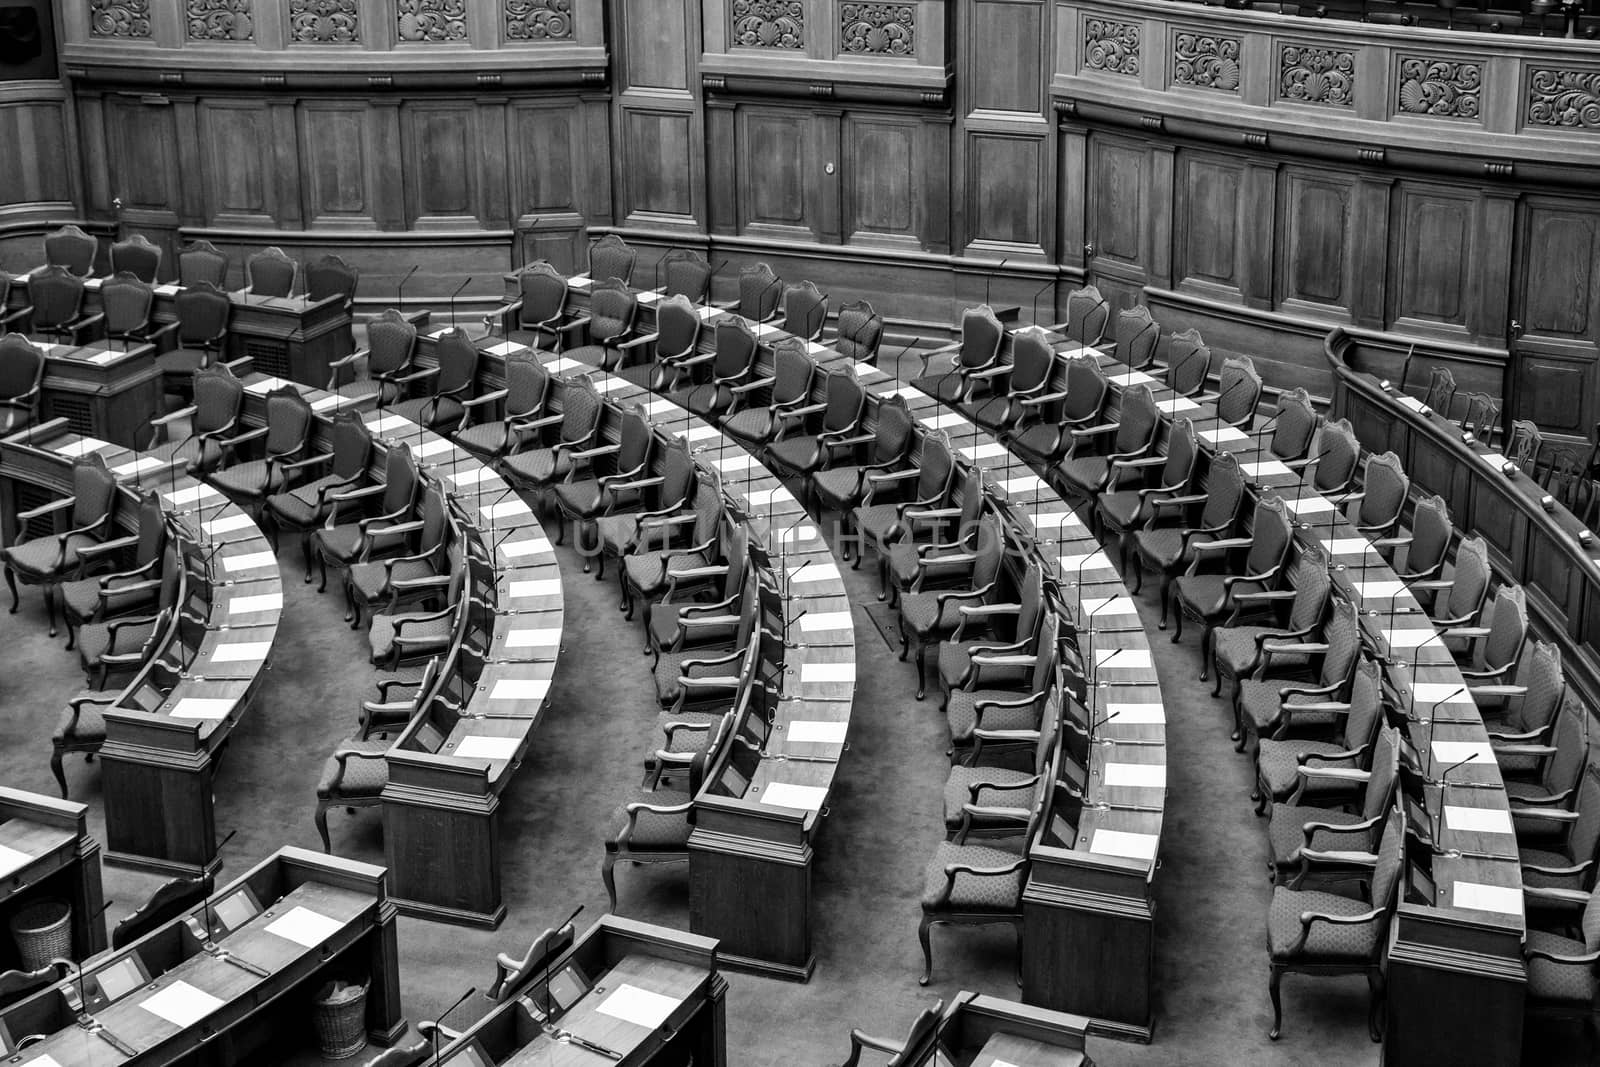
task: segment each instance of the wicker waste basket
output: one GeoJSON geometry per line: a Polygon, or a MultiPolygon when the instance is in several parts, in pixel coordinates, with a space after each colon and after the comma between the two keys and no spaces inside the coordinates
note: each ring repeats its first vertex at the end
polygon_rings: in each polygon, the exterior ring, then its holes
{"type": "Polygon", "coordinates": [[[365,1024],[365,1007],[369,983],[364,981],[359,985],[342,981],[330,981],[322,986],[316,996],[314,1006],[315,1024],[322,1053],[326,1058],[339,1059],[354,1056],[366,1047],[365,1024]]]}
{"type": "Polygon", "coordinates": [[[66,901],[55,899],[44,899],[32,903],[18,910],[10,920],[10,929],[18,948],[23,970],[33,971],[45,968],[53,958],[72,959],[72,909],[66,901]]]}

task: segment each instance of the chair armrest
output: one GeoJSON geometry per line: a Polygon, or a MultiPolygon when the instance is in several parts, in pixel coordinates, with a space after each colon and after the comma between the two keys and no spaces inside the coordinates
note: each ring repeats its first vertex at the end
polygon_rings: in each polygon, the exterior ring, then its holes
{"type": "Polygon", "coordinates": [[[462,401],[462,405],[469,409],[504,399],[508,396],[510,390],[502,388],[462,401]]]}

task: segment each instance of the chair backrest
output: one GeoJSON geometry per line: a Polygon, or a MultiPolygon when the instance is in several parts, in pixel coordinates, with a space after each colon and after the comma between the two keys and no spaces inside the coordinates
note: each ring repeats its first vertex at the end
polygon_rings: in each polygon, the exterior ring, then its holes
{"type": "Polygon", "coordinates": [[[353,409],[339,413],[333,420],[330,430],[332,460],[331,472],[334,477],[347,480],[357,477],[367,468],[372,449],[372,436],[364,420],[353,409]]]}
{"type": "Polygon", "coordinates": [[[193,395],[196,408],[192,429],[197,433],[217,431],[234,423],[241,410],[245,391],[243,384],[226,364],[221,362],[196,370],[193,380],[193,395]]]}
{"type": "Polygon", "coordinates": [[[1199,524],[1204,529],[1217,530],[1230,526],[1236,521],[1244,499],[1244,477],[1236,457],[1230,452],[1221,452],[1212,456],[1206,482],[1206,501],[1202,508],[1199,524]]]}
{"type": "Polygon", "coordinates": [[[1103,339],[1109,316],[1109,306],[1095,285],[1088,285],[1069,294],[1067,300],[1067,316],[1064,333],[1067,338],[1086,346],[1097,345],[1103,339]]]}
{"type": "Polygon", "coordinates": [[[1149,387],[1141,384],[1122,390],[1119,423],[1114,440],[1114,450],[1119,453],[1133,452],[1142,449],[1149,444],[1161,422],[1160,413],[1149,387]]]}
{"type": "Polygon", "coordinates": [[[1372,908],[1383,912],[1378,920],[1379,935],[1372,940],[1372,954],[1377,959],[1387,950],[1387,938],[1383,935],[1393,914],[1395,901],[1404,864],[1403,822],[1398,806],[1391,809],[1379,841],[1378,858],[1371,889],[1372,908]]]}
{"type": "Polygon", "coordinates": [[[825,378],[826,404],[823,414],[822,428],[824,432],[846,430],[859,424],[865,403],[865,393],[855,375],[847,371],[840,370],[827,373],[825,378]]]}
{"type": "Polygon", "coordinates": [[[832,346],[845,358],[875,366],[877,362],[884,329],[884,317],[877,314],[870,303],[864,300],[858,300],[841,305],[836,320],[836,336],[832,346]]]}
{"type": "Polygon", "coordinates": [[[1446,419],[1450,419],[1457,386],[1452,372],[1448,367],[1436,366],[1430,370],[1429,383],[1424,402],[1429,407],[1446,419]]]}
{"type": "Polygon", "coordinates": [[[961,512],[956,531],[957,539],[964,541],[969,537],[975,536],[979,528],[979,519],[985,509],[986,499],[983,489],[983,471],[975,465],[971,465],[961,470],[959,484],[956,491],[959,493],[961,512]]]}
{"type": "Polygon", "coordinates": [[[138,509],[139,525],[134,561],[137,566],[144,566],[160,558],[165,550],[169,528],[165,518],[159,493],[153,490],[141,496],[138,509]]]}
{"type": "Polygon", "coordinates": [[[937,1040],[939,1027],[945,1004],[941,998],[932,1006],[924,1009],[915,1019],[900,1050],[887,1061],[886,1067],[905,1067],[934,1062],[930,1057],[937,1040]]]}
{"type": "Polygon", "coordinates": [[[710,471],[698,471],[695,475],[692,506],[694,517],[692,536],[693,544],[703,544],[719,536],[724,515],[723,503],[716,477],[710,471]]]}
{"type": "Polygon", "coordinates": [[[1301,386],[1279,394],[1269,449],[1275,457],[1285,461],[1298,459],[1307,455],[1320,421],[1307,391],[1301,386]]]}
{"type": "Polygon", "coordinates": [[[1534,422],[1520,419],[1512,421],[1509,442],[1505,453],[1508,459],[1531,476],[1536,474],[1540,452],[1542,448],[1542,433],[1534,422]]]}
{"type": "Polygon", "coordinates": [[[1047,383],[1055,364],[1055,351],[1044,331],[1032,328],[1019,331],[1012,336],[1012,369],[1008,379],[1008,388],[1013,393],[1023,393],[1035,391],[1047,383]]]}
{"type": "Polygon", "coordinates": [[[1153,319],[1147,307],[1139,303],[1123,310],[1117,316],[1115,330],[1115,354],[1117,359],[1127,366],[1136,369],[1143,369],[1154,359],[1160,340],[1159,326],[1153,319]]]}
{"type": "Polygon", "coordinates": [[[302,452],[309,443],[315,420],[309,404],[296,388],[286,385],[270,391],[265,398],[267,433],[265,443],[266,455],[274,457],[286,457],[302,452]]]}
{"type": "Polygon", "coordinates": [[[655,438],[652,427],[642,408],[632,405],[622,413],[620,421],[619,448],[615,462],[615,469],[620,472],[632,471],[641,467],[647,462],[655,438]]]}
{"type": "Polygon", "coordinates": [[[758,349],[756,337],[748,324],[741,319],[732,316],[721,319],[714,330],[715,350],[713,364],[713,376],[720,379],[732,379],[748,374],[754,365],[758,349]]]}
{"type": "Polygon", "coordinates": [[[1006,332],[988,303],[964,310],[962,317],[960,345],[958,363],[962,368],[979,368],[989,364],[994,360],[1006,332]]]}
{"type": "Polygon", "coordinates": [[[1382,725],[1375,745],[1370,769],[1371,775],[1364,789],[1362,808],[1363,818],[1370,819],[1376,817],[1392,804],[1399,773],[1399,734],[1388,725],[1382,725]]]}
{"type": "Polygon", "coordinates": [[[74,503],[71,515],[72,528],[83,528],[109,524],[116,503],[116,479],[98,453],[89,453],[74,460],[72,468],[72,482],[74,503]]]}
{"type": "Polygon", "coordinates": [[[603,409],[603,400],[594,385],[593,379],[587,374],[581,374],[564,380],[564,387],[562,391],[563,416],[560,428],[560,442],[567,443],[582,441],[593,434],[603,409]]]}
{"type": "Polygon", "coordinates": [[[948,491],[955,472],[955,461],[948,436],[943,430],[930,430],[922,435],[922,444],[915,499],[920,500],[942,500],[948,491]]]}
{"type": "Polygon", "coordinates": [[[1271,492],[1263,492],[1256,502],[1251,529],[1252,544],[1246,556],[1245,575],[1263,575],[1280,567],[1292,542],[1292,528],[1287,508],[1282,498],[1271,492]]]}
{"type": "Polygon", "coordinates": [[[432,381],[435,394],[449,393],[469,387],[475,382],[480,353],[464,329],[453,327],[436,339],[435,350],[440,372],[432,381]]]}
{"type": "Polygon", "coordinates": [[[764,322],[774,317],[781,296],[782,282],[767,263],[760,262],[740,270],[738,313],[749,321],[764,322]]]}
{"type": "Polygon", "coordinates": [[[1591,713],[1577,701],[1567,702],[1558,712],[1552,742],[1555,751],[1554,755],[1545,760],[1542,769],[1541,782],[1551,795],[1560,795],[1576,788],[1588,762],[1588,721],[1591,713]]]}
{"type": "Polygon", "coordinates": [[[875,433],[872,448],[871,461],[876,464],[900,462],[909,454],[913,439],[915,423],[904,397],[892,395],[882,399],[877,406],[875,433]]]}
{"type": "Polygon", "coordinates": [[[354,298],[359,282],[359,270],[335,254],[327,254],[310,263],[305,269],[307,298],[313,302],[334,296],[343,297],[343,305],[347,310],[352,307],[354,298]]]}
{"type": "Polygon", "coordinates": [[[704,320],[700,316],[695,306],[684,295],[675,295],[659,301],[656,308],[656,328],[658,335],[655,347],[658,356],[684,356],[692,353],[696,348],[704,320]]]}
{"type": "Polygon", "coordinates": [[[1559,649],[1551,643],[1535,640],[1522,659],[1517,672],[1517,683],[1528,688],[1520,701],[1514,703],[1508,720],[1514,727],[1514,732],[1546,734],[1551,728],[1566,696],[1566,683],[1559,649]]]}
{"type": "Polygon", "coordinates": [[[155,284],[162,259],[162,250],[142,235],[134,234],[125,240],[113,243],[110,249],[110,266],[113,274],[127,272],[147,284],[155,284]]]}
{"type": "Polygon", "coordinates": [[[1397,524],[1409,489],[1409,479],[1402,466],[1399,457],[1391,451],[1369,456],[1365,465],[1363,488],[1365,494],[1360,503],[1357,522],[1362,527],[1386,530],[1397,524]]]}
{"type": "Polygon", "coordinates": [[[709,263],[704,255],[692,249],[675,248],[668,251],[664,257],[661,265],[665,278],[664,295],[683,295],[692,302],[699,303],[706,299],[712,271],[709,263]]]}
{"type": "Polygon", "coordinates": [[[1418,499],[1413,511],[1411,530],[1412,540],[1407,551],[1406,568],[1411,580],[1430,577],[1441,570],[1453,535],[1453,528],[1445,501],[1437,493],[1418,499]]]}
{"type": "Polygon", "coordinates": [[[1493,616],[1482,650],[1482,664],[1484,669],[1498,671],[1515,663],[1520,657],[1527,633],[1527,616],[1525,592],[1520,585],[1508,583],[1500,586],[1494,597],[1493,616]]]}
{"type": "Polygon", "coordinates": [[[174,299],[175,310],[179,323],[177,334],[180,345],[200,344],[212,341],[226,332],[231,312],[231,301],[224,291],[207,281],[201,280],[179,292],[174,299]]]}
{"type": "Polygon", "coordinates": [[[508,418],[526,416],[542,410],[545,406],[548,394],[550,377],[542,363],[530,353],[510,356],[505,362],[505,375],[507,392],[504,409],[508,418]]]}
{"type": "Polygon", "coordinates": [[[1343,740],[1347,750],[1355,750],[1370,745],[1382,720],[1382,693],[1380,670],[1375,662],[1364,657],[1356,664],[1350,692],[1350,709],[1345,717],[1343,740]]]}
{"type": "Polygon", "coordinates": [[[447,500],[442,487],[436,484],[429,484],[423,490],[422,524],[418,544],[418,553],[436,553],[446,547],[450,524],[447,500]]]}
{"type": "Polygon", "coordinates": [[[790,405],[800,403],[809,397],[816,365],[806,352],[805,345],[796,339],[786,338],[774,348],[774,378],[770,395],[771,403],[778,405],[790,405]]]}
{"type": "Polygon", "coordinates": [[[1487,392],[1477,392],[1469,394],[1462,425],[1477,438],[1486,444],[1490,443],[1495,432],[1499,428],[1502,405],[1500,399],[1487,392]]]}
{"type": "Polygon", "coordinates": [[[213,890],[214,880],[211,874],[196,876],[185,876],[172,879],[162,884],[141,904],[118,923],[112,932],[112,949],[121,949],[187,912],[205,900],[213,890]]]}
{"type": "Polygon", "coordinates": [[[989,519],[981,523],[975,550],[976,557],[972,574],[972,589],[979,589],[991,586],[997,580],[1006,550],[1006,541],[1003,528],[998,520],[989,519]]]}
{"type": "Polygon", "coordinates": [[[569,295],[569,286],[566,278],[547,261],[541,259],[530,264],[518,273],[518,288],[522,306],[518,313],[519,323],[525,327],[530,327],[557,318],[565,308],[569,295]]]}
{"type": "Polygon", "coordinates": [[[44,247],[47,264],[62,267],[78,277],[86,277],[92,273],[98,246],[97,240],[76,225],[68,224],[44,238],[44,247]]]}
{"type": "Polygon", "coordinates": [[[1088,356],[1067,359],[1065,381],[1067,395],[1063,404],[1062,417],[1065,422],[1078,422],[1095,417],[1102,411],[1109,393],[1109,381],[1096,359],[1088,356]]]}
{"type": "MultiPolygon", "coordinates": [[[[603,343],[621,337],[631,329],[637,314],[637,296],[621,279],[609,275],[605,281],[596,282],[591,290],[589,334],[592,340],[603,343]]],[[[663,309],[658,308],[658,319],[663,309]]]]}
{"type": "Polygon", "coordinates": [[[11,400],[22,398],[37,389],[42,378],[46,360],[42,351],[35,346],[22,333],[8,333],[0,337],[0,399],[11,400]]]}
{"type": "Polygon", "coordinates": [[[673,509],[685,506],[694,490],[696,469],[688,445],[681,439],[674,439],[668,443],[661,464],[661,483],[657,489],[657,504],[660,509],[673,509]]]}
{"type": "Polygon", "coordinates": [[[368,374],[375,378],[396,375],[411,365],[418,343],[418,330],[398,309],[387,308],[367,324],[368,362],[368,374]]]}
{"type": "Polygon", "coordinates": [[[606,234],[589,246],[589,277],[597,281],[603,279],[619,279],[624,286],[631,283],[633,271],[637,260],[637,252],[616,234],[606,234]]]}
{"type": "Polygon", "coordinates": [[[1180,396],[1189,396],[1199,392],[1204,387],[1210,364],[1210,350],[1204,343],[1197,329],[1191,328],[1180,333],[1173,333],[1167,339],[1167,385],[1180,396]]]}
{"type": "Polygon", "coordinates": [[[1323,686],[1343,685],[1350,677],[1360,653],[1361,645],[1361,629],[1357,609],[1351,601],[1336,600],[1323,631],[1323,643],[1327,646],[1319,671],[1319,684],[1323,686]]]}
{"type": "Polygon", "coordinates": [[[1225,359],[1219,373],[1219,390],[1217,403],[1217,412],[1222,421],[1239,428],[1248,430],[1254,418],[1262,393],[1262,380],[1249,356],[1238,356],[1225,359]]]}
{"type": "Polygon", "coordinates": [[[1347,419],[1325,421],[1317,431],[1312,452],[1314,460],[1313,487],[1321,494],[1341,492],[1353,481],[1360,457],[1360,443],[1347,419]]]}
{"type": "Polygon", "coordinates": [[[29,280],[29,292],[33,310],[31,318],[35,328],[55,328],[70,322],[78,316],[83,301],[84,283],[82,277],[72,273],[64,266],[52,264],[34,273],[29,280]]]}
{"type": "MultiPolygon", "coordinates": [[[[1600,777],[1594,765],[1590,765],[1580,779],[1576,807],[1578,818],[1572,826],[1567,842],[1567,851],[1573,862],[1583,862],[1596,858],[1600,840],[1600,777]]],[[[1595,875],[1592,871],[1585,878],[1586,884],[1594,884],[1595,875]]]]}
{"type": "Polygon", "coordinates": [[[1162,469],[1160,484],[1169,487],[1186,485],[1193,474],[1198,453],[1197,436],[1192,420],[1185,415],[1174,420],[1168,437],[1166,460],[1162,469]]]}
{"type": "Polygon", "coordinates": [[[385,461],[385,489],[381,506],[384,514],[394,514],[403,510],[408,510],[413,506],[420,483],[414,457],[408,444],[401,443],[387,449],[385,461]]]}
{"type": "Polygon", "coordinates": [[[129,271],[120,271],[101,285],[101,297],[106,332],[112,336],[124,336],[133,332],[142,331],[149,323],[155,293],[149,284],[129,271]]]}
{"type": "Polygon", "coordinates": [[[297,271],[297,264],[277,246],[270,246],[246,258],[246,273],[248,287],[253,294],[270,297],[288,297],[292,291],[297,271]]]}
{"type": "Polygon", "coordinates": [[[814,283],[808,280],[786,287],[783,294],[784,328],[788,333],[808,341],[815,341],[820,337],[826,320],[828,300],[827,295],[820,292],[814,283]]]}
{"type": "Polygon", "coordinates": [[[228,268],[228,260],[210,241],[198,240],[185,246],[178,254],[180,285],[186,288],[200,282],[205,282],[220,288],[225,285],[228,268]]]}
{"type": "Polygon", "coordinates": [[[1326,613],[1332,590],[1332,577],[1329,567],[1329,555],[1321,542],[1307,541],[1301,545],[1298,555],[1290,571],[1289,581],[1295,592],[1287,619],[1288,629],[1300,631],[1313,626],[1326,613]]]}

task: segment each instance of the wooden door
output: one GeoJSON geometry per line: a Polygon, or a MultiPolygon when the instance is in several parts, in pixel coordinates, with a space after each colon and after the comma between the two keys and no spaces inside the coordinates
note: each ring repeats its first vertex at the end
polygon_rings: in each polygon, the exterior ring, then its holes
{"type": "Polygon", "coordinates": [[[1600,211],[1591,202],[1564,200],[1552,197],[1528,197],[1522,207],[1508,390],[1509,418],[1533,419],[1546,434],[1587,439],[1600,412],[1596,363],[1600,353],[1600,211]]]}

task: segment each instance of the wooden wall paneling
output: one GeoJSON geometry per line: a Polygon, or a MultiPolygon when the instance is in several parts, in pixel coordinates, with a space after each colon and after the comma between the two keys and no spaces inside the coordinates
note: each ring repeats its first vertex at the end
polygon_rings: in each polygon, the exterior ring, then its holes
{"type": "MultiPolygon", "coordinates": [[[[204,146],[200,133],[201,111],[198,99],[192,96],[174,97],[175,120],[178,133],[177,142],[181,173],[186,178],[180,183],[178,209],[180,225],[189,226],[203,225],[206,217],[207,190],[205,181],[204,146]]],[[[169,249],[162,270],[170,268],[176,278],[175,249],[169,249]]]]}
{"type": "Polygon", "coordinates": [[[1274,270],[1274,241],[1271,220],[1275,219],[1279,166],[1275,160],[1252,157],[1247,160],[1244,186],[1240,201],[1241,238],[1239,250],[1240,264],[1240,289],[1245,305],[1260,310],[1271,308],[1273,302],[1274,270]]]}
{"type": "Polygon", "coordinates": [[[737,164],[737,142],[738,107],[732,100],[707,98],[703,110],[706,152],[707,208],[708,231],[712,234],[730,236],[738,233],[740,224],[740,198],[738,188],[741,168],[737,164]]]}
{"type": "Polygon", "coordinates": [[[1405,330],[1465,335],[1471,307],[1476,304],[1473,263],[1478,225],[1479,198],[1471,190],[1414,181],[1396,183],[1391,211],[1388,301],[1385,321],[1405,330]]]}
{"type": "Polygon", "coordinates": [[[626,225],[701,229],[705,215],[706,142],[700,113],[699,48],[689,46],[700,39],[699,5],[693,0],[614,0],[619,17],[612,21],[620,63],[618,92],[613,97],[613,203],[609,212],[591,212],[590,222],[609,220],[626,225]]]}
{"type": "MultiPolygon", "coordinates": [[[[479,130],[476,166],[480,184],[478,215],[486,229],[510,229],[513,217],[510,202],[508,121],[509,98],[496,96],[478,99],[476,108],[479,130]]],[[[575,113],[578,109],[574,101],[568,107],[575,113]]]]}
{"type": "Polygon", "coordinates": [[[511,175],[513,225],[520,230],[521,263],[546,258],[562,270],[583,270],[585,260],[576,254],[579,234],[588,205],[586,194],[588,176],[586,107],[573,100],[518,99],[507,108],[508,158],[511,175]]]}
{"type": "Polygon", "coordinates": [[[418,179],[412,166],[408,165],[406,120],[401,97],[385,95],[374,98],[370,116],[373,150],[370,164],[375,173],[372,215],[379,230],[398,230],[414,227],[417,215],[413,209],[412,192],[418,179]]]}
{"type": "Polygon", "coordinates": [[[375,150],[371,109],[363,101],[322,99],[302,101],[299,110],[304,168],[304,194],[307,222],[313,226],[368,228],[376,227],[374,186],[380,154],[375,150]]]}
{"type": "Polygon", "coordinates": [[[736,121],[738,145],[735,164],[739,204],[742,208],[739,229],[741,233],[808,239],[813,235],[818,182],[810,174],[811,167],[821,171],[821,163],[812,151],[812,121],[810,108],[748,105],[739,107],[736,121]]]}
{"type": "Polygon", "coordinates": [[[921,176],[922,229],[926,251],[947,256],[952,251],[952,224],[951,215],[956,203],[952,175],[954,116],[949,113],[923,119],[924,155],[924,170],[921,176]]]}
{"type": "Polygon", "coordinates": [[[1512,188],[1486,186],[1479,191],[1480,201],[1474,263],[1475,296],[1468,310],[1469,331],[1478,343],[1499,347],[1505,345],[1509,332],[1515,256],[1516,215],[1519,197],[1518,191],[1512,188]]]}
{"type": "Polygon", "coordinates": [[[1161,141],[1149,143],[1146,175],[1149,186],[1145,201],[1151,214],[1146,227],[1146,236],[1149,243],[1145,257],[1148,284],[1168,290],[1174,283],[1172,258],[1173,240],[1174,173],[1175,146],[1169,142],[1161,141]]]}
{"type": "Polygon", "coordinates": [[[104,95],[92,92],[80,92],[75,101],[79,139],[83,147],[79,155],[79,165],[83,183],[81,205],[86,213],[109,211],[112,197],[110,189],[110,172],[104,95]]]}
{"type": "Polygon", "coordinates": [[[232,97],[206,100],[197,104],[197,118],[200,166],[190,173],[200,174],[203,191],[202,221],[207,225],[274,228],[279,200],[276,178],[273,113],[267,103],[232,97]]]}
{"type": "Polygon", "coordinates": [[[1395,179],[1387,174],[1357,173],[1352,195],[1347,249],[1350,268],[1348,310],[1353,321],[1368,328],[1382,328],[1385,321],[1386,278],[1389,274],[1389,249],[1393,239],[1390,207],[1395,179]]]}
{"type": "Polygon", "coordinates": [[[968,229],[967,255],[1047,257],[1046,246],[1053,214],[1042,192],[1049,188],[1046,136],[1041,123],[1009,124],[1007,128],[974,129],[969,123],[965,136],[965,217],[968,229]]]}
{"type": "Polygon", "coordinates": [[[273,165],[278,196],[276,213],[279,225],[286,229],[300,229],[308,216],[307,184],[302,178],[300,160],[304,154],[305,141],[296,109],[292,101],[278,99],[269,104],[274,135],[273,142],[273,165]]]}
{"type": "Polygon", "coordinates": [[[404,173],[407,203],[407,219],[411,228],[475,229],[484,225],[480,169],[485,163],[477,103],[463,100],[406,104],[402,109],[403,142],[408,163],[404,173]]]}
{"type": "Polygon", "coordinates": [[[1296,166],[1285,169],[1281,185],[1282,197],[1276,227],[1280,240],[1279,306],[1341,320],[1348,318],[1356,268],[1353,251],[1355,180],[1332,171],[1296,166]]]}
{"type": "Polygon", "coordinates": [[[844,242],[843,189],[845,180],[843,132],[843,110],[814,108],[811,129],[813,151],[807,166],[808,181],[814,189],[813,225],[818,238],[824,243],[838,245],[844,242]]]}
{"type": "Polygon", "coordinates": [[[1150,184],[1146,174],[1149,164],[1147,148],[1138,141],[1096,132],[1089,137],[1088,172],[1086,206],[1086,264],[1098,286],[1104,278],[1112,289],[1142,288],[1147,279],[1145,256],[1148,250],[1146,224],[1150,214],[1147,204],[1150,184]]]}
{"type": "Polygon", "coordinates": [[[118,97],[110,101],[107,109],[108,151],[113,199],[122,201],[116,216],[125,234],[141,233],[171,253],[175,250],[183,178],[179,165],[177,112],[166,96],[118,97]]]}
{"type": "Polygon", "coordinates": [[[1044,109],[1045,59],[1049,6],[1038,0],[979,0],[966,6],[969,20],[965,38],[969,46],[964,72],[967,107],[970,112],[1042,114],[1044,109]]]}
{"type": "Polygon", "coordinates": [[[0,145],[8,146],[8,151],[0,154],[0,210],[16,205],[70,202],[75,197],[71,163],[77,155],[67,121],[68,111],[64,96],[52,87],[43,92],[31,92],[19,86],[0,85],[0,145]]]}
{"type": "Polygon", "coordinates": [[[922,248],[927,244],[924,236],[934,175],[927,159],[927,123],[914,117],[858,112],[845,116],[842,172],[846,177],[844,238],[852,243],[922,248]]]}
{"type": "Polygon", "coordinates": [[[1524,200],[1519,261],[1521,284],[1517,298],[1523,333],[1517,340],[1513,359],[1512,418],[1531,418],[1547,431],[1586,436],[1597,417],[1595,360],[1600,353],[1600,208],[1577,200],[1532,195],[1524,200]]]}
{"type": "Polygon", "coordinates": [[[692,67],[687,6],[691,0],[616,0],[621,18],[613,23],[621,38],[619,77],[623,89],[665,89],[687,92],[691,86],[692,67]]]}
{"type": "Polygon", "coordinates": [[[629,104],[623,107],[620,154],[623,165],[619,187],[623,192],[620,210],[624,224],[645,225],[654,222],[694,223],[697,213],[696,155],[700,140],[695,131],[695,115],[692,109],[644,107],[629,104]]]}
{"type": "Polygon", "coordinates": [[[1243,297],[1246,256],[1243,250],[1246,218],[1256,219],[1244,210],[1247,168],[1241,159],[1205,153],[1180,152],[1177,158],[1174,187],[1174,281],[1177,287],[1221,299],[1243,297]]]}
{"type": "Polygon", "coordinates": [[[1059,235],[1055,259],[1069,268],[1082,268],[1086,262],[1086,250],[1089,240],[1089,134],[1086,128],[1064,117],[1058,122],[1057,139],[1057,179],[1054,194],[1057,204],[1059,235]]]}

